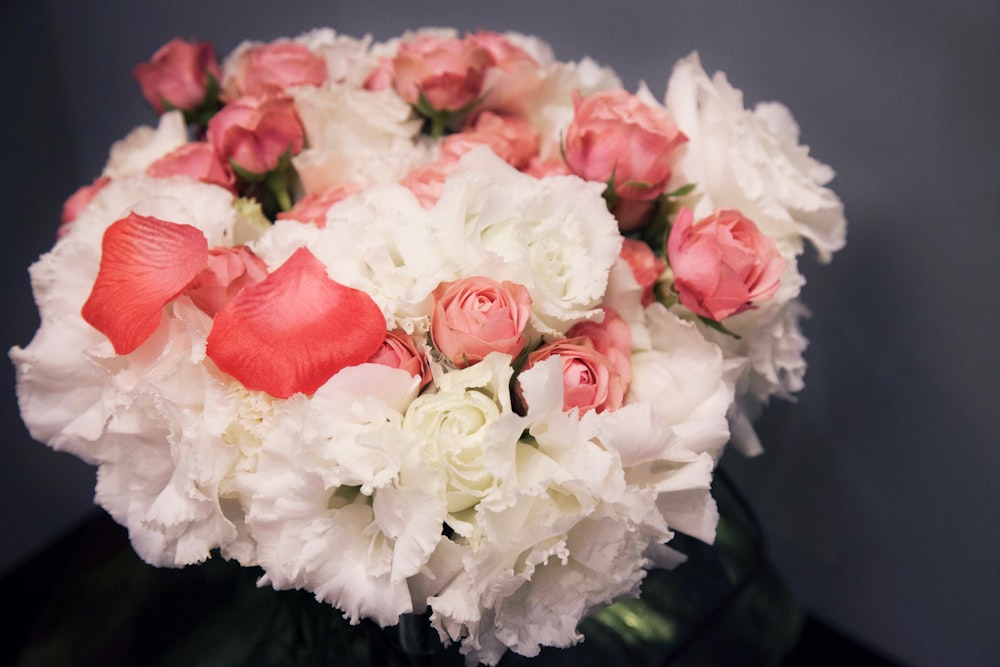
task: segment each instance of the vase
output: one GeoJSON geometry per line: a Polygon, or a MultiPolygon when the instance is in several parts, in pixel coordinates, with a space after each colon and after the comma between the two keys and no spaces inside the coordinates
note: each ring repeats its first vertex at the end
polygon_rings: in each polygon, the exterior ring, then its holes
{"type": "MultiPolygon", "coordinates": [[[[133,553],[125,531],[102,513],[6,579],[24,626],[15,663],[26,667],[143,665],[228,666],[346,665],[400,667],[465,664],[456,646],[444,647],[423,616],[404,616],[398,625],[384,629],[369,620],[351,627],[334,607],[319,603],[305,591],[276,591],[255,586],[260,572],[216,557],[199,566],[175,570],[148,567],[133,553]]],[[[566,649],[548,648],[532,659],[507,652],[501,666],[546,667],[564,665],[579,667],[689,665],[777,665],[794,645],[802,625],[802,611],[767,559],[762,532],[751,510],[724,473],[717,470],[712,490],[721,514],[716,539],[711,546],[679,533],[670,544],[688,558],[673,570],[654,569],[646,576],[640,597],[609,605],[581,621],[582,643],[566,649]]]]}

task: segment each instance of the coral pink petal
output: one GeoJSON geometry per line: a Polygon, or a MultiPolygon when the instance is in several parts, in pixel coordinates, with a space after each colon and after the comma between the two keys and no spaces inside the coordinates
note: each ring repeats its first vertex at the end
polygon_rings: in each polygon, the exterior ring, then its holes
{"type": "Polygon", "coordinates": [[[207,343],[207,354],[222,371],[234,377],[249,389],[262,391],[279,398],[286,398],[296,393],[311,394],[341,369],[366,362],[380,347],[386,335],[386,322],[380,309],[366,293],[340,284],[330,279],[323,264],[306,248],[300,248],[281,266],[260,283],[246,287],[216,315],[207,343]]]}
{"type": "Polygon", "coordinates": [[[198,228],[131,213],[126,217],[112,224],[103,236],[101,264],[93,289],[82,309],[83,318],[109,338],[118,354],[128,354],[141,345],[158,327],[163,307],[179,294],[206,265],[208,258],[207,239],[198,228]]]}

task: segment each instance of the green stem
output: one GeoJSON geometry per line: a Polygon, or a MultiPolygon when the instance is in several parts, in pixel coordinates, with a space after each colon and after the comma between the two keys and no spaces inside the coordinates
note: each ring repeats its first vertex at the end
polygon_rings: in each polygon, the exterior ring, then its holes
{"type": "Polygon", "coordinates": [[[277,204],[281,211],[288,211],[292,206],[291,198],[289,188],[288,170],[279,168],[269,173],[266,179],[266,183],[269,190],[274,194],[277,204]]]}

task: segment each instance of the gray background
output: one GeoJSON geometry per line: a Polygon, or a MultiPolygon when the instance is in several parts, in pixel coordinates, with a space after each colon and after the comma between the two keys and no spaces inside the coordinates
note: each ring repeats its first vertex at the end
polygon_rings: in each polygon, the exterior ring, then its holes
{"type": "MultiPolygon", "coordinates": [[[[64,197],[99,173],[111,143],[137,124],[154,121],[128,71],[173,36],[213,40],[221,57],[244,38],[272,39],[326,24],[346,34],[390,38],[411,27],[438,25],[535,33],[550,41],[563,61],[590,55],[616,69],[631,89],[642,78],[661,96],[673,61],[697,49],[707,70],[724,70],[750,103],[777,98],[792,109],[815,156],[838,170],[834,186],[845,202],[849,223],[848,246],[825,268],[807,259],[805,299],[816,315],[804,325],[811,342],[806,390],[795,405],[773,403],[760,426],[768,452],[751,461],[728,454],[724,463],[753,502],[767,528],[773,559],[802,601],[825,620],[903,662],[915,665],[1000,665],[1000,448],[998,326],[1000,192],[997,121],[1000,115],[1000,2],[888,1],[696,3],[530,1],[402,3],[251,1],[209,4],[202,0],[77,2],[49,0],[5,8],[2,29],[2,181],[4,209],[1,347],[28,343],[37,325],[25,267],[50,246],[64,197]]],[[[0,363],[4,436],[0,457],[0,515],[5,537],[0,548],[0,572],[7,571],[91,510],[94,470],[78,461],[31,442],[16,412],[12,367],[0,363]]]]}

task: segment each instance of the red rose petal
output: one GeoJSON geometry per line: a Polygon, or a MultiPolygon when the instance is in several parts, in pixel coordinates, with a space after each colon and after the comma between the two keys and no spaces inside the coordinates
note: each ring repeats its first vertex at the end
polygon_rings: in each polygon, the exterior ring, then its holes
{"type": "Polygon", "coordinates": [[[216,315],[207,343],[207,354],[222,371],[234,377],[249,389],[260,390],[279,398],[286,398],[296,393],[311,394],[341,369],[366,362],[380,347],[386,335],[386,322],[381,311],[367,293],[340,284],[330,279],[323,264],[306,248],[299,248],[286,262],[260,283],[246,287],[216,315]]]}
{"type": "Polygon", "coordinates": [[[84,320],[108,337],[119,355],[131,353],[151,336],[159,324],[162,308],[181,292],[205,266],[208,258],[207,240],[202,232],[194,227],[130,213],[127,217],[113,223],[105,232],[102,243],[101,265],[94,286],[81,312],[84,320]]]}

